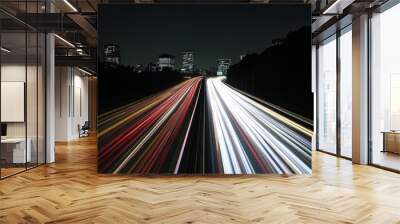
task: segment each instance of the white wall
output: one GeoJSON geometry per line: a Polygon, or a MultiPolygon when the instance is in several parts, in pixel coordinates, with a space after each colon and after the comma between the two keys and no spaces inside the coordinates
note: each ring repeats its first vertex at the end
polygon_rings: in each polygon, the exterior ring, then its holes
{"type": "MultiPolygon", "coordinates": [[[[1,81],[18,81],[25,82],[26,69],[25,64],[7,64],[1,66],[1,81]]],[[[7,137],[25,137],[25,122],[7,122],[7,137]]],[[[6,110],[6,108],[1,108],[2,110],[6,110]]],[[[33,69],[28,67],[28,71],[29,70],[33,69]]]]}
{"type": "Polygon", "coordinates": [[[83,125],[85,121],[88,121],[88,77],[86,76],[82,76],[82,73],[77,70],[75,70],[74,80],[73,84],[74,88],[73,95],[74,103],[73,101],[74,108],[72,108],[72,118],[71,122],[72,128],[73,126],[71,134],[74,138],[79,137],[78,128],[77,129],[78,124],[83,125]],[[80,74],[76,75],[76,71],[80,72],[78,73],[80,74]]]}
{"type": "Polygon", "coordinates": [[[55,141],[67,141],[79,138],[78,125],[83,125],[85,121],[88,121],[88,78],[81,72],[77,69],[72,67],[56,67],[55,100],[55,141]]]}
{"type": "MultiPolygon", "coordinates": [[[[27,76],[29,82],[29,86],[36,86],[36,80],[34,80],[33,76],[37,77],[36,76],[36,66],[29,66],[25,67],[25,64],[3,64],[1,67],[1,81],[4,82],[14,82],[12,81],[22,82],[26,83],[25,76],[27,76]]],[[[25,137],[25,122],[7,122],[7,133],[8,137],[25,137]]],[[[36,108],[36,88],[27,88],[27,97],[28,106],[36,108]]],[[[27,116],[29,124],[27,128],[35,126],[34,128],[36,131],[36,113],[28,113],[27,116]],[[30,124],[32,121],[35,124],[30,124]]],[[[6,110],[8,108],[1,108],[2,110],[6,110]]],[[[32,112],[31,108],[28,112],[32,112]]],[[[29,132],[28,135],[29,138],[29,132]]]]}
{"type": "Polygon", "coordinates": [[[70,83],[69,68],[65,67],[56,67],[55,70],[55,128],[55,141],[64,141],[68,140],[68,134],[69,130],[68,120],[69,114],[68,109],[69,105],[68,100],[69,100],[68,91],[69,85],[70,83]]]}
{"type": "MultiPolygon", "coordinates": [[[[30,65],[26,66],[24,62],[23,64],[17,63],[4,63],[1,67],[1,82],[24,82],[26,85],[26,105],[22,109],[24,114],[26,109],[27,120],[22,122],[7,122],[7,137],[12,138],[24,138],[26,136],[30,139],[31,145],[33,162],[36,162],[36,158],[39,158],[39,163],[44,163],[44,144],[45,146],[44,137],[45,132],[44,129],[45,124],[44,115],[44,94],[45,90],[43,89],[44,83],[42,69],[43,68],[30,65]],[[37,152],[40,155],[37,157],[37,152]]],[[[1,108],[3,111],[9,108],[1,108]]],[[[6,95],[1,97],[7,97],[6,95]]]]}

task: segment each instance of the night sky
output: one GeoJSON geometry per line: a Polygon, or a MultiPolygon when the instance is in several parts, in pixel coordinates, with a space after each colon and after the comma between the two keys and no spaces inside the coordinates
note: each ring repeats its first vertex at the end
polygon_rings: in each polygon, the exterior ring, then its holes
{"type": "Polygon", "coordinates": [[[215,67],[217,58],[231,58],[234,63],[238,61],[241,54],[258,53],[271,45],[271,39],[283,37],[289,32],[296,30],[305,25],[310,25],[311,17],[309,6],[301,5],[156,5],[151,4],[147,5],[100,5],[99,10],[99,21],[98,28],[100,53],[104,44],[118,44],[121,49],[121,63],[127,65],[142,64],[146,65],[150,62],[156,62],[160,54],[167,53],[176,56],[176,66],[181,67],[181,51],[194,51],[194,62],[197,67],[205,69],[215,67]]]}

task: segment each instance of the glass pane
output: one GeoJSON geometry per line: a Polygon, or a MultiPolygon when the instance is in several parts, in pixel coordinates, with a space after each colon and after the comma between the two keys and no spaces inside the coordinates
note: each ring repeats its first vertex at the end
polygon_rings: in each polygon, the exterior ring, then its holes
{"type": "Polygon", "coordinates": [[[340,149],[341,151],[341,155],[350,158],[352,157],[352,33],[350,29],[349,31],[340,36],[340,84],[340,112],[341,130],[340,134],[341,144],[340,149]]]}
{"type": "Polygon", "coordinates": [[[332,153],[336,153],[336,41],[335,37],[332,37],[331,40],[326,43],[320,45],[318,49],[318,149],[325,151],[332,153]]]}
{"type": "MultiPolygon", "coordinates": [[[[45,162],[45,102],[45,77],[44,73],[45,57],[45,36],[22,22],[9,17],[0,11],[1,51],[2,57],[0,61],[1,67],[1,103],[2,139],[0,151],[0,157],[1,177],[10,175],[45,162]]],[[[0,6],[5,9],[25,18],[22,13],[41,13],[45,12],[45,0],[38,1],[1,1],[0,6]]],[[[38,17],[27,15],[28,23],[36,24],[38,17]]]]}
{"type": "Polygon", "coordinates": [[[26,84],[27,88],[26,100],[27,106],[27,137],[28,149],[30,148],[31,153],[28,154],[30,157],[27,164],[28,168],[33,167],[37,165],[38,155],[38,146],[37,141],[38,123],[38,109],[37,105],[38,91],[37,85],[38,81],[38,48],[37,50],[38,42],[38,36],[36,32],[28,32],[27,35],[27,80],[26,84]]]}
{"type": "Polygon", "coordinates": [[[2,33],[1,36],[2,53],[1,62],[1,116],[2,128],[1,145],[2,177],[8,176],[24,170],[26,165],[26,161],[30,161],[30,150],[26,150],[29,145],[26,139],[25,99],[27,66],[26,65],[26,34],[21,32],[22,33],[2,33]]]}
{"type": "Polygon", "coordinates": [[[400,20],[400,4],[399,4],[380,14],[374,15],[371,20],[372,24],[372,51],[371,104],[371,119],[372,123],[371,127],[372,141],[372,163],[393,169],[400,170],[400,100],[400,65],[399,61],[400,43],[400,26],[397,25],[400,20]]]}

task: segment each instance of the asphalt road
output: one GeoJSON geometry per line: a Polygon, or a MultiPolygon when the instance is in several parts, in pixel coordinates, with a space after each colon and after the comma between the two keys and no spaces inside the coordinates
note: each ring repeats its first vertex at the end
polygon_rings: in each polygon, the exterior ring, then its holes
{"type": "Polygon", "coordinates": [[[275,110],[230,87],[223,82],[224,77],[207,78],[197,77],[185,81],[167,90],[108,112],[99,116],[99,132],[98,137],[99,151],[98,164],[100,172],[108,173],[135,174],[246,174],[265,173],[288,174],[306,174],[311,172],[311,131],[275,110]]]}

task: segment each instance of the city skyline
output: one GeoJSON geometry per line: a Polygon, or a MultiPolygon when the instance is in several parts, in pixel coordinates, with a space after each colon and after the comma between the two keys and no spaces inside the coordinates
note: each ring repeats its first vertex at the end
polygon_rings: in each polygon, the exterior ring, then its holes
{"type": "Polygon", "coordinates": [[[239,54],[246,54],[259,53],[273,44],[271,40],[285,37],[288,31],[295,31],[305,24],[309,23],[310,17],[306,17],[295,8],[291,6],[279,5],[268,6],[258,5],[186,5],[158,5],[154,6],[142,5],[135,7],[113,6],[118,10],[118,14],[104,11],[101,16],[103,24],[98,31],[104,34],[99,38],[100,47],[108,43],[118,43],[121,47],[121,63],[126,65],[143,64],[155,60],[160,53],[167,53],[177,56],[177,64],[181,64],[180,53],[184,51],[196,51],[196,67],[201,68],[215,67],[215,61],[219,58],[232,58],[232,65],[240,61],[239,54]],[[117,21],[124,21],[133,29],[123,29],[117,21]],[[291,15],[290,18],[279,13],[281,9],[291,15]]]}
{"type": "MultiPolygon", "coordinates": [[[[164,55],[169,55],[174,57],[174,69],[179,70],[184,73],[192,72],[196,69],[203,69],[208,70],[214,68],[218,69],[220,65],[221,67],[220,60],[229,60],[228,66],[224,65],[226,71],[233,63],[234,59],[228,58],[222,56],[215,59],[215,64],[210,66],[206,68],[202,67],[202,68],[196,66],[194,59],[196,52],[189,50],[181,52],[182,58],[180,61],[175,59],[180,58],[175,55],[168,53],[162,53],[158,55],[160,56],[153,58],[155,59],[146,63],[136,63],[128,65],[136,68],[140,65],[141,66],[146,66],[150,64],[159,64],[160,57],[164,55]]],[[[119,50],[119,44],[104,44],[104,50],[103,61],[107,63],[114,63],[114,60],[119,62],[114,64],[118,64],[121,60],[119,52],[112,52],[111,57],[110,56],[110,45],[119,50]],[[115,55],[113,54],[118,54],[118,60],[114,59],[115,55]]],[[[248,54],[239,54],[236,61],[239,62],[248,54]]]]}

